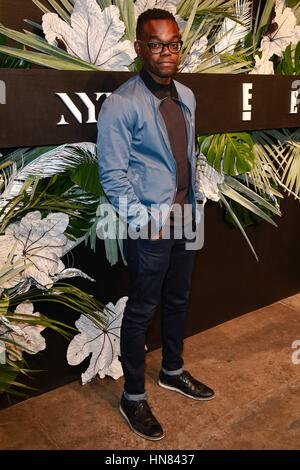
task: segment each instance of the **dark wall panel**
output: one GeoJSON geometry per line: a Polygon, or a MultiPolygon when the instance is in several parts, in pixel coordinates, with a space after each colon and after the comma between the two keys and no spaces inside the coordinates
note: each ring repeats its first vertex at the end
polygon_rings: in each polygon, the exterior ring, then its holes
{"type": "MultiPolygon", "coordinates": [[[[208,202],[205,207],[205,240],[203,249],[198,252],[193,273],[191,294],[185,334],[189,336],[245,313],[264,306],[296,293],[300,291],[300,252],[299,248],[300,232],[300,208],[298,202],[290,198],[282,202],[283,218],[277,218],[278,229],[264,222],[248,228],[247,232],[259,256],[259,263],[255,260],[240,232],[225,223],[221,209],[216,203],[208,202]]],[[[96,254],[84,247],[78,247],[74,251],[74,258],[64,260],[66,265],[79,267],[96,279],[96,284],[85,280],[73,280],[74,284],[93,294],[105,303],[110,301],[114,303],[121,297],[127,294],[127,269],[120,260],[116,266],[111,267],[106,260],[103,243],[98,241],[96,254]]],[[[88,367],[88,358],[81,366],[73,367],[68,365],[66,359],[67,341],[47,329],[44,334],[47,339],[47,349],[35,356],[27,356],[30,367],[46,371],[34,375],[32,379],[27,379],[28,384],[38,388],[37,395],[81,377],[79,373],[88,367]]],[[[72,323],[78,316],[55,304],[38,305],[39,311],[62,321],[72,323]]],[[[159,307],[148,334],[147,343],[149,350],[160,346],[159,307]]],[[[0,408],[8,405],[7,397],[0,398],[0,408]]]]}
{"type": "Polygon", "coordinates": [[[28,29],[29,27],[23,20],[26,18],[40,23],[42,13],[38,7],[30,0],[0,0],[0,22],[5,26],[14,29],[21,30],[24,28],[28,29]]]}
{"type": "MultiPolygon", "coordinates": [[[[259,256],[259,263],[256,262],[240,232],[225,223],[222,212],[217,204],[209,202],[205,208],[205,246],[197,255],[193,276],[189,312],[186,327],[186,337],[300,291],[300,277],[299,272],[300,260],[299,239],[300,241],[299,203],[290,198],[282,202],[283,218],[277,218],[279,227],[277,229],[264,222],[248,228],[247,232],[259,256]]],[[[84,247],[78,247],[74,252],[73,265],[82,269],[97,280],[95,285],[83,280],[77,280],[73,283],[94,294],[105,303],[110,301],[115,302],[122,296],[127,295],[127,270],[121,261],[115,266],[111,268],[105,257],[103,242],[98,241],[96,254],[84,247]]],[[[85,363],[77,367],[68,366],[66,360],[67,342],[61,337],[50,331],[45,331],[47,342],[47,349],[37,355],[27,357],[29,366],[34,369],[44,369],[45,372],[35,374],[33,379],[27,379],[27,384],[39,388],[33,395],[52,389],[76,379],[87,366],[88,358],[85,363]]],[[[37,7],[29,0],[0,0],[0,22],[7,26],[17,29],[24,28],[23,18],[38,20],[41,16],[37,7]]],[[[41,312],[71,324],[79,316],[54,305],[48,304],[38,306],[41,312]]],[[[150,350],[160,345],[159,330],[159,308],[148,335],[147,344],[150,350]]],[[[0,408],[10,404],[5,395],[0,400],[0,408]]]]}

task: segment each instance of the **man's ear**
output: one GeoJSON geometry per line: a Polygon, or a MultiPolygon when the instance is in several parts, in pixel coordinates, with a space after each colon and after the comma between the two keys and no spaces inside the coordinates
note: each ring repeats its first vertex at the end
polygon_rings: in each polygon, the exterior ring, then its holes
{"type": "Polygon", "coordinates": [[[140,58],[141,54],[141,47],[139,43],[140,42],[134,41],[134,48],[136,53],[140,58]]]}

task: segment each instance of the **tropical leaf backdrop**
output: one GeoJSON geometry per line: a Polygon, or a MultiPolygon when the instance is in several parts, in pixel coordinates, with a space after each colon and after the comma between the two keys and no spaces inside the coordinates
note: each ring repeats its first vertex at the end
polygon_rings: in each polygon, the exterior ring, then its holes
{"type": "MultiPolygon", "coordinates": [[[[32,0],[41,12],[39,23],[26,18],[23,31],[15,31],[0,23],[0,67],[29,67],[33,64],[59,70],[99,71],[103,70],[139,72],[141,66],[133,47],[137,17],[141,12],[154,7],[167,9],[174,14],[181,30],[183,42],[179,71],[186,73],[224,73],[300,75],[300,3],[293,0],[271,0],[261,1],[255,15],[252,0],[32,0]],[[7,38],[14,42],[15,46],[6,45],[7,38]]],[[[0,237],[12,237],[16,231],[23,233],[32,217],[38,217],[46,224],[49,214],[66,214],[69,224],[59,235],[64,241],[65,253],[84,241],[95,250],[97,231],[102,222],[102,206],[109,204],[97,177],[97,157],[95,145],[89,142],[80,142],[72,145],[18,149],[0,158],[0,237]]],[[[226,219],[238,227],[256,257],[255,250],[245,231],[245,227],[260,220],[276,225],[273,218],[281,214],[279,201],[285,194],[300,200],[300,130],[275,130],[207,135],[198,136],[197,182],[199,199],[218,202],[226,210],[226,219]]],[[[33,266],[25,266],[16,241],[11,238],[12,250],[0,252],[0,343],[10,359],[0,367],[0,392],[11,386],[20,386],[15,376],[29,373],[19,351],[26,351],[21,331],[16,335],[17,323],[54,328],[64,335],[67,328],[39,315],[19,319],[11,307],[43,297],[53,301],[59,301],[83,314],[100,329],[104,329],[105,317],[103,305],[87,294],[78,291],[70,285],[56,285],[60,280],[58,269],[60,265],[59,254],[51,254],[47,267],[52,286],[41,285],[37,279],[26,276],[33,266]]],[[[104,240],[107,260],[114,266],[120,255],[125,263],[122,250],[122,241],[117,238],[104,240]]],[[[85,276],[78,270],[63,269],[64,277],[85,276]]],[[[116,214],[112,207],[108,217],[113,231],[116,214]]],[[[31,252],[30,261],[35,261],[31,252]]]]}

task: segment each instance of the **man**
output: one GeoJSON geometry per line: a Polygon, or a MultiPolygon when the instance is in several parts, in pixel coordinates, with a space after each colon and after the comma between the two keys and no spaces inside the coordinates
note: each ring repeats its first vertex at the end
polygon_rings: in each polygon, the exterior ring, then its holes
{"type": "Polygon", "coordinates": [[[142,62],[142,71],[127,81],[106,99],[100,111],[98,122],[98,137],[99,173],[102,186],[109,200],[122,217],[126,214],[128,227],[133,232],[143,234],[150,229],[150,237],[127,237],[124,241],[124,253],[127,260],[129,273],[129,292],[121,329],[121,361],[125,377],[124,390],[121,400],[120,411],[132,430],[146,439],[158,440],[165,436],[163,430],[149,407],[145,390],[144,364],[145,358],[145,335],[161,297],[162,366],[157,383],[166,389],[178,392],[187,397],[198,400],[208,400],[214,397],[213,390],[195,379],[184,369],[182,357],[184,322],[189,293],[191,277],[196,250],[186,248],[187,236],[175,237],[176,228],[195,226],[196,209],[195,190],[195,98],[192,90],[172,79],[178,67],[180,50],[182,45],[179,28],[173,15],[169,11],[158,9],[148,9],[140,15],[137,22],[135,50],[142,62]],[[175,205],[181,209],[188,209],[176,217],[171,210],[175,205]],[[170,209],[166,211],[159,209],[166,206],[170,209]]]}

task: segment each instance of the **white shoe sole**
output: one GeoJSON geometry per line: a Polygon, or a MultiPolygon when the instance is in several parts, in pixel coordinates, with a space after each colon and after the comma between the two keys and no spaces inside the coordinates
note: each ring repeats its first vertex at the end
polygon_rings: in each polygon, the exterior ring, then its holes
{"type": "Polygon", "coordinates": [[[160,440],[165,437],[165,436],[164,432],[163,435],[159,437],[150,437],[146,435],[141,433],[134,428],[131,424],[127,416],[120,405],[119,410],[121,414],[124,418],[132,431],[139,436],[145,439],[153,441],[157,441],[160,440]]]}
{"type": "Polygon", "coordinates": [[[189,398],[199,401],[207,401],[211,400],[215,398],[215,395],[212,396],[207,398],[198,397],[194,397],[185,393],[182,391],[176,388],[165,384],[158,380],[158,385],[159,385],[163,388],[173,391],[177,392],[189,398]]]}

